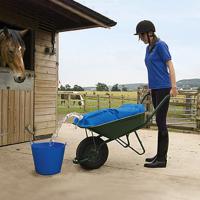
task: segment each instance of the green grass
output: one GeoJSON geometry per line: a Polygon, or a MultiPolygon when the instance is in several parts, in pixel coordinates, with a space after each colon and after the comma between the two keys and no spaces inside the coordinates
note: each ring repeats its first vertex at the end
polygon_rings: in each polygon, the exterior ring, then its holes
{"type": "Polygon", "coordinates": [[[57,110],[58,114],[66,114],[71,112],[86,113],[92,111],[98,110],[98,104],[97,95],[99,95],[99,109],[108,108],[109,108],[109,105],[113,108],[118,107],[124,103],[136,103],[136,101],[137,93],[135,92],[95,92],[88,91],[90,92],[85,91],[87,92],[79,92],[83,95],[87,95],[84,97],[86,102],[85,111],[83,106],[79,106],[78,103],[78,101],[77,100],[73,106],[73,100],[71,100],[68,106],[68,102],[66,99],[65,105],[61,105],[60,100],[59,96],[58,98],[58,103],[57,110]],[[110,105],[109,102],[109,95],[111,96],[110,98],[111,100],[110,105]],[[122,94],[124,99],[123,101],[122,96],[122,94]]]}
{"type": "MultiPolygon", "coordinates": [[[[125,103],[136,103],[137,96],[137,92],[99,92],[85,91],[83,92],[79,92],[83,95],[85,95],[84,97],[86,101],[86,104],[85,111],[83,106],[79,106],[77,101],[73,106],[73,100],[70,101],[70,105],[68,105],[68,101],[66,99],[65,105],[61,105],[60,102],[59,104],[60,100],[58,96],[58,105],[57,107],[58,115],[65,115],[72,112],[83,113],[85,113],[105,108],[109,108],[109,105],[111,108],[115,108],[125,103]],[[110,101],[111,99],[110,105],[109,103],[109,94],[110,96],[110,101]],[[99,108],[98,105],[98,95],[99,97],[99,108]],[[123,94],[123,99],[122,97],[123,94]]],[[[168,113],[168,117],[171,118],[182,118],[193,120],[195,119],[195,116],[190,117],[190,116],[185,115],[185,107],[181,105],[170,105],[170,110],[168,113]]],[[[182,99],[178,99],[178,102],[176,101],[178,103],[183,103],[184,99],[183,97],[182,99]]]]}

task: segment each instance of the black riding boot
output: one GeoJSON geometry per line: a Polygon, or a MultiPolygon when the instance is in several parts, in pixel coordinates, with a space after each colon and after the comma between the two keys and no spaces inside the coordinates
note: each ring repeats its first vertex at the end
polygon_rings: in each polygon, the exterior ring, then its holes
{"type": "MultiPolygon", "coordinates": [[[[152,162],[156,160],[157,158],[157,154],[153,157],[144,159],[146,160],[144,161],[146,162],[152,162]]],[[[157,152],[158,152],[159,145],[160,135],[158,131],[158,135],[157,148],[157,152]]]]}
{"type": "Polygon", "coordinates": [[[167,130],[165,131],[159,131],[158,142],[157,158],[152,163],[148,163],[144,164],[144,167],[153,168],[161,168],[166,167],[167,161],[168,144],[169,142],[168,136],[168,132],[167,130]]]}

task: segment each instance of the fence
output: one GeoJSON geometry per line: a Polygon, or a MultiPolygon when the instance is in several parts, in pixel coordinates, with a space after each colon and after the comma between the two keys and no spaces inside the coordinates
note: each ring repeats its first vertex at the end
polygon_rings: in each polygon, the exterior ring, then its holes
{"type": "MultiPolygon", "coordinates": [[[[120,93],[115,92],[109,93],[98,93],[94,92],[91,94],[85,94],[87,93],[79,94],[81,96],[76,99],[71,97],[75,95],[72,93],[68,93],[67,99],[61,98],[61,94],[66,93],[66,92],[59,91],[58,98],[58,112],[63,113],[76,112],[83,113],[101,109],[106,108],[112,108],[117,107],[125,103],[138,103],[146,92],[146,88],[138,88],[138,92],[124,92],[120,93]]],[[[172,128],[184,130],[192,130],[200,132],[200,91],[194,90],[180,90],[178,97],[171,97],[167,121],[169,127],[172,128]]],[[[144,101],[147,111],[147,115],[152,112],[153,108],[150,96],[145,102],[144,101]]],[[[155,125],[155,116],[149,125],[150,126],[155,125]]]]}
{"type": "MultiPolygon", "coordinates": [[[[170,102],[167,120],[168,127],[183,130],[187,130],[196,131],[200,132],[200,91],[196,90],[179,90],[179,95],[176,97],[172,97],[170,98],[170,102]]],[[[147,111],[147,114],[152,112],[153,108],[151,98],[149,97],[145,103],[147,111]]],[[[138,99],[141,99],[144,94],[146,91],[143,87],[142,89],[138,89],[138,99]]],[[[155,122],[155,117],[153,117],[153,119],[149,125],[149,126],[157,124],[155,122]]]]}

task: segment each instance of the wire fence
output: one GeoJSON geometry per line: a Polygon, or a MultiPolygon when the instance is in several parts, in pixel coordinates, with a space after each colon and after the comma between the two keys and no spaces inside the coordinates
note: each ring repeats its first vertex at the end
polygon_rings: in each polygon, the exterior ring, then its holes
{"type": "MultiPolygon", "coordinates": [[[[118,93],[112,92],[104,94],[99,94],[93,93],[95,94],[79,93],[67,92],[59,91],[58,96],[58,112],[65,114],[72,112],[85,113],[106,108],[114,108],[118,107],[123,104],[132,103],[139,103],[146,91],[142,88],[143,89],[139,88],[137,92],[129,92],[118,93]]],[[[200,131],[200,92],[195,90],[191,91],[179,91],[179,95],[176,97],[171,97],[167,120],[168,126],[174,128],[184,130],[191,130],[200,131]]],[[[147,110],[147,114],[152,112],[153,108],[151,98],[148,98],[144,103],[147,110]]],[[[155,125],[155,118],[154,116],[149,126],[155,125]]]]}

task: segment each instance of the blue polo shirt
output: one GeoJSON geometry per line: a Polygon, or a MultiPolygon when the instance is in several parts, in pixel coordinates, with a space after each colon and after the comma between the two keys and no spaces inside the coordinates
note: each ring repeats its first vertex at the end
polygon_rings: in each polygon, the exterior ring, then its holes
{"type": "Polygon", "coordinates": [[[171,87],[171,83],[167,65],[166,64],[167,61],[171,60],[171,56],[167,45],[164,41],[158,40],[157,41],[155,44],[155,45],[151,51],[150,52],[149,47],[148,45],[146,49],[145,62],[148,72],[148,77],[149,89],[156,89],[169,88],[171,87]]]}

